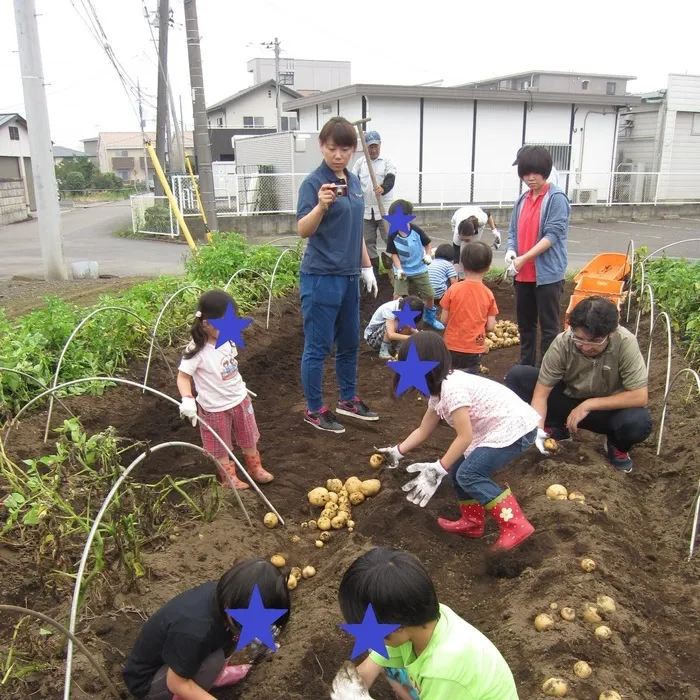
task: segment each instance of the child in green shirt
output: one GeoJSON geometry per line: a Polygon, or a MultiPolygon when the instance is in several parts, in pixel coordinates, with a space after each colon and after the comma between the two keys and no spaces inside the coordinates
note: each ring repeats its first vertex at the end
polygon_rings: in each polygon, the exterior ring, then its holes
{"type": "Polygon", "coordinates": [[[348,624],[361,623],[370,603],[378,621],[383,624],[398,624],[402,626],[384,639],[389,659],[374,651],[356,668],[360,678],[346,668],[341,669],[333,684],[332,700],[366,700],[370,697],[367,691],[384,669],[397,698],[404,700],[518,700],[514,679],[508,665],[492,642],[445,605],[439,603],[433,582],[422,564],[410,554],[394,548],[379,547],[359,557],[346,572],[340,585],[339,596],[342,613],[348,624]]]}

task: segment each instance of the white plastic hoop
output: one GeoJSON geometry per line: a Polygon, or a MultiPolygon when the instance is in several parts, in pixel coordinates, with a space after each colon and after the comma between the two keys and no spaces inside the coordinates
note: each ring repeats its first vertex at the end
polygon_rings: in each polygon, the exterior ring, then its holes
{"type": "Polygon", "coordinates": [[[627,250],[626,257],[630,259],[630,274],[628,284],[628,295],[627,306],[626,323],[629,323],[631,307],[631,303],[633,294],[633,289],[635,266],[635,251],[633,239],[630,239],[627,250]]]}
{"type": "Polygon", "coordinates": [[[263,281],[265,285],[265,289],[269,290],[266,278],[262,272],[253,268],[244,267],[238,270],[231,276],[226,284],[222,290],[227,291],[230,284],[240,273],[245,272],[250,272],[255,274],[259,276],[263,281]]]}
{"type": "MultiPolygon", "coordinates": [[[[44,381],[30,374],[11,368],[4,367],[0,367],[0,374],[4,371],[16,374],[31,380],[35,382],[44,389],[48,388],[47,387],[44,381]]],[[[61,406],[67,411],[67,413],[73,417],[75,417],[71,410],[69,409],[61,399],[57,397],[56,399],[61,406]]]]}
{"type": "Polygon", "coordinates": [[[682,369],[676,374],[671,382],[664,399],[662,414],[659,429],[659,435],[657,445],[656,455],[659,456],[661,449],[664,427],[668,401],[671,392],[678,378],[684,374],[689,374],[694,377],[697,385],[698,393],[700,393],[700,376],[697,371],[689,368],[682,369]]]}
{"type": "Polygon", "coordinates": [[[695,509],[691,529],[691,536],[688,561],[692,558],[694,551],[695,544],[698,525],[698,521],[700,514],[700,482],[699,482],[694,501],[694,506],[690,506],[695,509]]]}
{"type": "Polygon", "coordinates": [[[652,257],[658,253],[663,251],[667,248],[684,243],[693,242],[700,242],[700,238],[693,238],[689,239],[686,239],[679,241],[672,242],[665,245],[654,251],[645,257],[641,262],[642,266],[652,257]]]}
{"type": "Polygon", "coordinates": [[[650,320],[649,335],[653,334],[654,324],[654,316],[655,310],[653,290],[650,284],[646,284],[643,288],[640,296],[639,305],[636,322],[635,336],[638,334],[642,312],[642,305],[644,298],[644,294],[648,291],[650,299],[650,320]]]}
{"type": "MultiPolygon", "coordinates": [[[[134,459],[131,463],[121,474],[112,486],[94,520],[87,538],[80,561],[75,582],[68,630],[74,634],[77,618],[79,601],[83,578],[90,550],[102,519],[107,509],[120,487],[134,469],[150,455],[167,447],[186,447],[194,449],[205,455],[213,461],[220,472],[228,478],[231,488],[237,493],[231,477],[219,464],[213,456],[201,447],[191,443],[175,441],[158,444],[149,448],[134,459]]],[[[69,700],[72,672],[73,652],[72,643],[69,638],[67,648],[64,699],[69,700]]],[[[241,501],[241,507],[247,519],[248,524],[252,526],[249,516],[241,501]]]]}
{"type": "MultiPolygon", "coordinates": [[[[657,319],[663,318],[666,324],[667,336],[667,365],[664,398],[667,394],[669,389],[672,357],[672,336],[671,319],[667,312],[663,311],[658,314],[657,319]]],[[[647,379],[649,376],[653,339],[653,335],[650,331],[649,338],[649,343],[647,357],[647,379]]]]}
{"type": "MultiPolygon", "coordinates": [[[[165,311],[173,300],[180,294],[185,291],[192,289],[196,289],[202,292],[205,292],[202,288],[196,285],[187,285],[187,286],[180,288],[171,295],[162,307],[157,318],[153,328],[151,338],[143,383],[146,387],[151,364],[153,347],[156,340],[156,336],[158,328],[165,311]]],[[[165,358],[166,366],[171,367],[165,358]]]]}
{"type": "Polygon", "coordinates": [[[284,255],[290,252],[297,253],[298,255],[296,248],[289,248],[282,251],[277,260],[273,269],[269,289],[268,304],[266,322],[266,329],[269,329],[269,324],[271,308],[271,303],[273,291],[274,283],[275,276],[279,265],[284,255]]]}

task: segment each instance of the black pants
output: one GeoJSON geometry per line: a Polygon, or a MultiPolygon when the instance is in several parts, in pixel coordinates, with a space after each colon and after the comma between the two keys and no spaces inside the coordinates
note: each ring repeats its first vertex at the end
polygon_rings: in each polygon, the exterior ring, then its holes
{"type": "MultiPolygon", "coordinates": [[[[221,649],[210,654],[203,662],[193,680],[197,685],[205,690],[210,690],[227,663],[227,658],[221,649]]],[[[168,666],[164,665],[156,672],[145,700],[172,700],[173,695],[169,690],[167,686],[167,678],[168,666]]]]}
{"type": "Polygon", "coordinates": [[[454,351],[450,351],[452,369],[465,371],[474,374],[479,374],[480,361],[482,356],[480,353],[465,353],[454,351]]]}
{"type": "MultiPolygon", "coordinates": [[[[652,432],[652,419],[647,408],[636,407],[606,411],[593,411],[579,424],[580,428],[599,434],[606,435],[610,443],[622,452],[628,452],[634,445],[643,442],[652,432]]],[[[548,398],[547,411],[545,422],[546,427],[565,429],[567,419],[571,411],[583,401],[583,399],[575,399],[564,394],[565,384],[561,382],[553,388],[548,398]]],[[[539,373],[538,369],[530,366],[515,365],[506,376],[506,385],[524,401],[530,403],[533,396],[539,373]]]]}
{"type": "Polygon", "coordinates": [[[540,349],[542,358],[552,342],[561,329],[559,307],[564,285],[563,281],[538,286],[533,282],[515,282],[516,310],[517,320],[520,337],[520,365],[537,366],[537,332],[538,320],[541,333],[540,349]]]}

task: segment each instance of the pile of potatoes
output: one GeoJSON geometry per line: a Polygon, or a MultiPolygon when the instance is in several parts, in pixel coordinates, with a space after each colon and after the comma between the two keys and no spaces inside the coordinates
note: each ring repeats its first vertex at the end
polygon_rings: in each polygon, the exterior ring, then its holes
{"type": "Polygon", "coordinates": [[[493,349],[498,349],[520,344],[520,339],[517,325],[507,320],[497,322],[494,331],[488,333],[485,342],[486,346],[489,351],[493,349]]]}

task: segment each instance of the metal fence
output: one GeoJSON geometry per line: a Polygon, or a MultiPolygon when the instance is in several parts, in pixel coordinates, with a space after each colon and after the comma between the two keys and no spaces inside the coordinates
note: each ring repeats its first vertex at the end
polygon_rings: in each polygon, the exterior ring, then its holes
{"type": "Polygon", "coordinates": [[[132,219],[132,230],[134,234],[162,235],[173,238],[179,236],[179,226],[170,206],[167,197],[150,194],[143,194],[130,196],[132,219]]]}
{"type": "MultiPolygon", "coordinates": [[[[617,171],[604,173],[574,172],[559,172],[559,186],[566,192],[573,206],[627,204],[642,205],[700,203],[700,173],[675,172],[617,171]]],[[[497,173],[469,172],[453,173],[399,173],[394,191],[396,196],[413,201],[415,208],[455,208],[472,202],[487,206],[508,206],[522,193],[524,187],[514,171],[497,173]]],[[[261,166],[239,166],[237,173],[228,173],[216,179],[215,190],[217,210],[223,214],[241,215],[273,213],[295,213],[299,188],[306,173],[260,173],[261,166]]],[[[173,176],[173,191],[185,215],[198,215],[197,204],[190,179],[184,176],[173,176]]]]}

